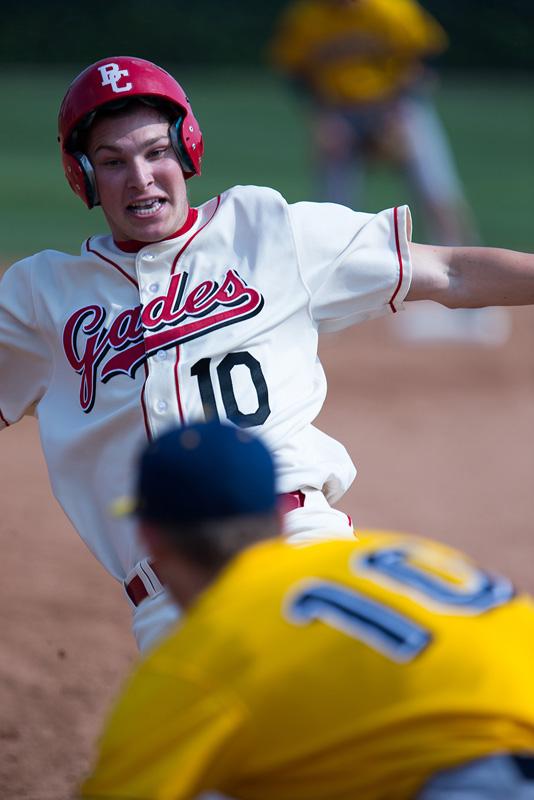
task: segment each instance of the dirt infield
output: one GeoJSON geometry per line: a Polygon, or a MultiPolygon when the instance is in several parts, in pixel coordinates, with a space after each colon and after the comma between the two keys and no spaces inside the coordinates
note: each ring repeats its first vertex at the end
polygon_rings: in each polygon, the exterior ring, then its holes
{"type": "MultiPolygon", "coordinates": [[[[329,378],[329,398],[318,424],[345,444],[359,468],[359,477],[339,506],[351,513],[357,526],[392,527],[440,538],[461,546],[490,567],[508,572],[521,586],[534,590],[532,520],[534,516],[534,311],[514,309],[511,339],[501,347],[422,345],[409,347],[396,339],[386,321],[373,322],[323,341],[322,359],[329,378]]],[[[74,787],[89,763],[92,745],[104,712],[136,653],[129,630],[129,611],[120,589],[87,552],[51,496],[34,420],[27,420],[1,434],[0,465],[2,472],[2,510],[0,532],[4,554],[0,595],[1,650],[0,663],[0,798],[35,800],[62,800],[73,796],[74,787]]]]}

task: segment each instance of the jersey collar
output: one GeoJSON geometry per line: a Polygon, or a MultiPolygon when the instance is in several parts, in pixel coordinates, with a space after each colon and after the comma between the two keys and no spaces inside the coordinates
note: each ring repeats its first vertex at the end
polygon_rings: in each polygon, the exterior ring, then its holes
{"type": "MultiPolygon", "coordinates": [[[[161,241],[166,241],[180,236],[190,230],[197,220],[198,214],[198,209],[190,207],[185,222],[178,230],[161,241]]],[[[129,253],[137,253],[139,250],[148,245],[154,244],[154,242],[148,242],[133,240],[120,241],[114,240],[115,245],[122,251],[129,253]]]]}

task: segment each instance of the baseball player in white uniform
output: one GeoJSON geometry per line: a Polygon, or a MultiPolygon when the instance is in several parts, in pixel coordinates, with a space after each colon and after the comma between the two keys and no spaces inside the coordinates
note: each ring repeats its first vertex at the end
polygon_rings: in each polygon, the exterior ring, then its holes
{"type": "Polygon", "coordinates": [[[129,520],[111,517],[108,507],[119,494],[131,495],[134,459],[144,442],[171,426],[215,415],[239,426],[256,429],[274,453],[286,533],[296,542],[323,536],[353,537],[352,520],[332,507],[355,478],[355,467],[343,446],[312,426],[325,398],[326,380],[317,356],[318,334],[401,309],[404,300],[432,299],[450,307],[534,303],[534,255],[484,248],[438,248],[410,243],[410,213],[405,206],[375,214],[359,213],[339,205],[302,202],[290,205],[272,188],[234,187],[196,209],[189,206],[185,181],[200,172],[204,140],[185,92],[171,75],[152,63],[133,57],[110,57],[88,67],[70,85],[59,112],[59,139],[66,176],[73,190],[88,206],[101,205],[111,233],[85,240],[79,256],[47,250],[15,263],[0,283],[0,427],[11,426],[25,414],[35,412],[54,493],[86,544],[111,574],[123,583],[133,609],[133,630],[140,648],[147,649],[178,616],[129,520]]]}

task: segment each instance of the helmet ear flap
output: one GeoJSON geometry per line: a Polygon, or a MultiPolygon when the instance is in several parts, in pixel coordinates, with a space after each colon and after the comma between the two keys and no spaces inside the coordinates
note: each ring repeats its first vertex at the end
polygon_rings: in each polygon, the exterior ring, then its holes
{"type": "Polygon", "coordinates": [[[170,124],[169,130],[169,134],[172,146],[184,173],[188,176],[199,173],[193,162],[185,145],[183,140],[182,129],[184,117],[180,116],[176,121],[170,124]]]}
{"type": "Polygon", "coordinates": [[[83,174],[85,184],[86,202],[90,209],[100,204],[94,169],[88,157],[84,154],[80,152],[76,152],[72,154],[78,163],[83,174]]]}
{"type": "Polygon", "coordinates": [[[94,170],[88,157],[84,154],[80,152],[71,153],[63,151],[63,162],[66,176],[71,187],[76,194],[82,199],[89,209],[99,204],[99,201],[94,170]]]}

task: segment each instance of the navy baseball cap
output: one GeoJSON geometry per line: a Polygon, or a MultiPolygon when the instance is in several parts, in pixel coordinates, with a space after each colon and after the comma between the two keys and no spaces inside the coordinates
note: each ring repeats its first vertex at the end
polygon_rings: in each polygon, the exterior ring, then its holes
{"type": "Polygon", "coordinates": [[[268,450],[259,439],[236,427],[212,420],[192,424],[170,430],[148,444],[140,457],[136,497],[129,503],[118,502],[114,510],[118,514],[133,513],[141,518],[162,523],[177,523],[273,512],[277,506],[273,460],[268,450]]]}

